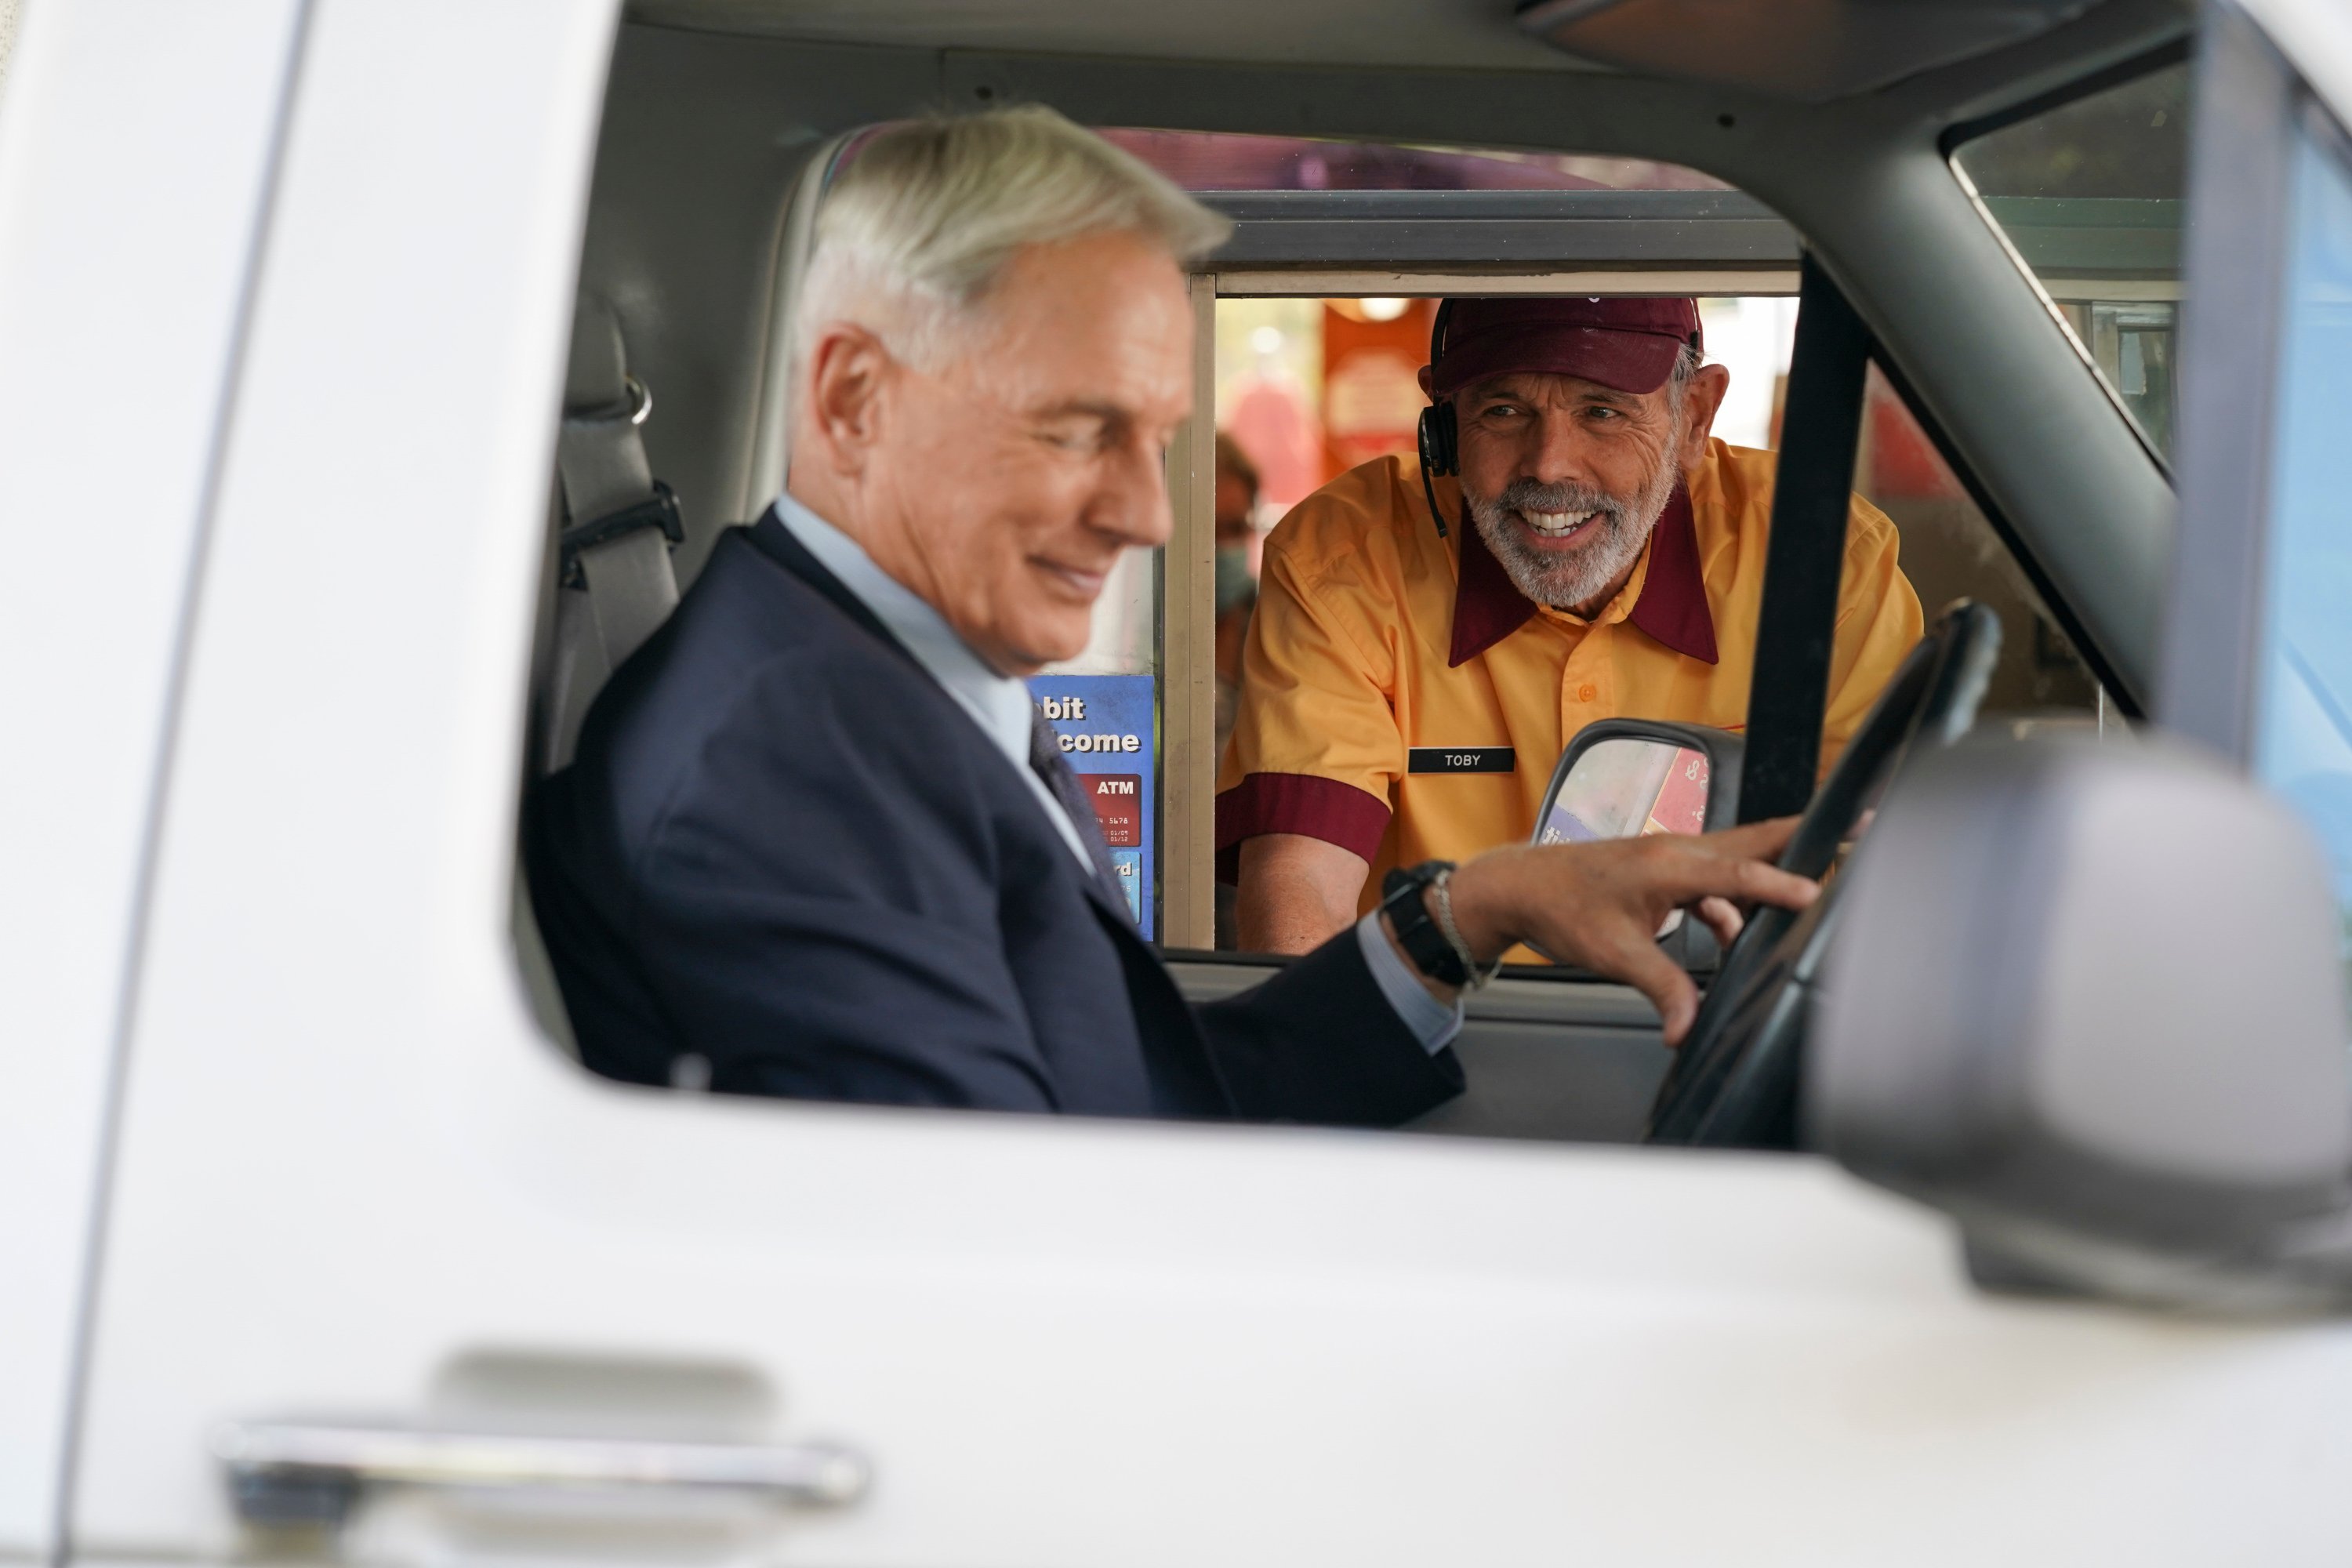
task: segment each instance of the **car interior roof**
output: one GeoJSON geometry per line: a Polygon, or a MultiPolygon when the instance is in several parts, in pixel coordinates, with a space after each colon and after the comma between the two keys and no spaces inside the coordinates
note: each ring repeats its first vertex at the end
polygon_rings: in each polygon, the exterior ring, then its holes
{"type": "Polygon", "coordinates": [[[637,0],[615,49],[583,264],[583,289],[613,303],[636,364],[662,402],[646,434],[656,471],[679,489],[691,536],[677,563],[688,579],[719,528],[750,518],[769,498],[749,494],[786,205],[801,170],[831,138],[866,124],[941,108],[1041,100],[1086,123],[1629,156],[1685,163],[1733,184],[1790,220],[1846,292],[2130,709],[2141,706],[2153,668],[2174,504],[2168,479],[2053,320],[2047,302],[1947,166],[1941,140],[1952,126],[1997,115],[2181,43],[2194,20],[2191,0],[2108,0],[2038,37],[1866,92],[1811,105],[1727,87],[1588,68],[1515,29],[1506,5],[1430,0],[1249,8],[1038,4],[637,0]]]}
{"type": "Polygon", "coordinates": [[[662,24],[820,41],[942,48],[1034,51],[1125,58],[1281,63],[1322,59],[1338,65],[1558,71],[1596,68],[1529,36],[1517,26],[1507,2],[1465,5],[1457,0],[1293,0],[1269,6],[1254,0],[1193,0],[1182,5],[1103,4],[1101,0],[642,0],[628,9],[634,18],[662,24]]]}

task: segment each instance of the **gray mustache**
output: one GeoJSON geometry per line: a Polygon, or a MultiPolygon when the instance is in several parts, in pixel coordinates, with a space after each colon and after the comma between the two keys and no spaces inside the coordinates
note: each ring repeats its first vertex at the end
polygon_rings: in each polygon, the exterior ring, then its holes
{"type": "Polygon", "coordinates": [[[1510,481],[1497,496],[1494,503],[1497,510],[1510,511],[1565,512],[1585,510],[1595,512],[1611,523],[1623,522],[1627,510],[1621,500],[1580,483],[1548,484],[1523,478],[1510,481]]]}

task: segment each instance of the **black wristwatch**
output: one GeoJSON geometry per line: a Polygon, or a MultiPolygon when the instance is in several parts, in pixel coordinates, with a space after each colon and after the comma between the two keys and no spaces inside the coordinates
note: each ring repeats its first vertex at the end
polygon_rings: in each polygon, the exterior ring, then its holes
{"type": "Polygon", "coordinates": [[[1409,868],[1393,868],[1383,878],[1381,910],[1388,917],[1399,942],[1412,963],[1423,974],[1444,984],[1461,987],[1473,978],[1467,964],[1440,925],[1428,903],[1428,889],[1442,876],[1454,869],[1454,862],[1433,859],[1409,868]]]}

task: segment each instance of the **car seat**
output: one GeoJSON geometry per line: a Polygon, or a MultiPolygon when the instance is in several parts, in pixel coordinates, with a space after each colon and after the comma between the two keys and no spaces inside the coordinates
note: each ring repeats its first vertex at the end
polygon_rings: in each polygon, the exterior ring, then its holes
{"type": "MultiPolygon", "coordinates": [[[[680,598],[669,553],[684,536],[678,504],[668,487],[652,477],[640,430],[652,410],[651,390],[629,371],[618,321],[609,304],[583,294],[576,308],[541,576],[524,785],[570,764],[586,711],[609,677],[668,616],[680,598]]],[[[575,1039],[518,862],[512,884],[511,924],[517,956],[532,1010],[544,1031],[567,1053],[577,1057],[575,1039]]]]}
{"type": "Polygon", "coordinates": [[[669,616],[679,597],[669,552],[685,536],[676,496],[652,475],[639,429],[652,412],[652,391],[628,370],[618,320],[605,302],[583,294],[575,315],[558,451],[555,536],[549,554],[553,582],[541,621],[550,639],[540,665],[534,727],[534,773],[552,773],[570,763],[586,710],[610,675],[669,616]]]}

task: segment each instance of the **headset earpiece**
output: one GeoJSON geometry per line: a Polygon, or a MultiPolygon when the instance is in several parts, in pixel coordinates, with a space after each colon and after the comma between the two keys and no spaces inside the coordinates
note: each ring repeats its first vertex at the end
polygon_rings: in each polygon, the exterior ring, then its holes
{"type": "MultiPolygon", "coordinates": [[[[1425,491],[1439,536],[1444,538],[1449,531],[1434,493],[1433,475],[1452,476],[1459,472],[1457,416],[1451,396],[1438,399],[1421,413],[1418,425],[1418,451],[1425,491]]],[[[1433,373],[1441,357],[1453,303],[1451,300],[1442,300],[1433,315],[1429,362],[1433,373]]]]}
{"type": "Polygon", "coordinates": [[[1418,437],[1421,461],[1434,475],[1451,476],[1458,473],[1458,436],[1455,412],[1451,400],[1429,405],[1420,416],[1418,437]]]}
{"type": "MultiPolygon", "coordinates": [[[[1420,416],[1420,445],[1423,462],[1432,474],[1451,476],[1459,472],[1457,420],[1452,398],[1441,397],[1420,416]]],[[[1454,301],[1442,299],[1433,314],[1428,363],[1433,374],[1444,351],[1454,301]]]]}

